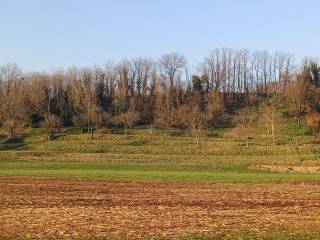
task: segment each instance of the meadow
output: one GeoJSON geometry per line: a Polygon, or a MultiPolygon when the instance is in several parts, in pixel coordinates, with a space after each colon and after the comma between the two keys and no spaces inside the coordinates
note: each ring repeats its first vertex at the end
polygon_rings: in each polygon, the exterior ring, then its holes
{"type": "Polygon", "coordinates": [[[200,147],[196,146],[195,139],[186,132],[179,130],[152,129],[143,127],[137,127],[131,131],[128,136],[124,138],[123,129],[109,129],[101,130],[95,134],[92,141],[90,134],[81,134],[80,129],[67,129],[52,141],[48,141],[45,135],[38,129],[30,129],[22,139],[8,140],[2,140],[0,155],[0,175],[5,176],[75,177],[86,178],[119,179],[162,180],[169,181],[255,183],[270,181],[295,180],[315,180],[320,179],[320,148],[312,136],[303,135],[298,137],[294,140],[286,139],[272,143],[268,138],[261,136],[256,139],[251,139],[249,148],[228,129],[219,129],[215,131],[209,131],[200,140],[200,147]],[[286,172],[271,171],[255,166],[284,166],[288,167],[286,172]],[[295,166],[299,167],[301,171],[293,171],[295,166]]]}

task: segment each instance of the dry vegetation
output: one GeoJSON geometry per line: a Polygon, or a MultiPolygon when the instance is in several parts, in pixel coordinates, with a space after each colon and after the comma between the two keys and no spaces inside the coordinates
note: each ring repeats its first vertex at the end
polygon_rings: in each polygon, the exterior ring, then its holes
{"type": "Polygon", "coordinates": [[[228,231],[256,231],[260,232],[278,229],[290,231],[309,229],[319,230],[320,222],[320,187],[319,182],[295,182],[283,184],[261,184],[257,185],[227,184],[199,184],[148,182],[133,181],[75,180],[6,177],[0,179],[1,206],[0,227],[1,236],[32,236],[40,238],[58,236],[68,239],[93,236],[97,238],[139,239],[154,236],[180,236],[194,234],[209,235],[213,233],[228,231]]]}
{"type": "Polygon", "coordinates": [[[251,167],[252,169],[263,170],[269,170],[273,172],[277,172],[294,173],[320,173],[320,166],[287,166],[269,165],[258,165],[251,167]]]}
{"type": "Polygon", "coordinates": [[[82,68],[75,67],[50,73],[24,73],[16,64],[7,64],[0,66],[0,123],[10,137],[18,137],[26,127],[42,127],[48,134],[49,139],[53,138],[60,126],[65,127],[75,126],[90,134],[93,140],[95,130],[107,127],[123,126],[126,130],[136,124],[170,128],[189,129],[197,139],[195,143],[198,148],[202,130],[208,126],[232,126],[232,121],[236,126],[243,140],[247,141],[255,135],[251,130],[254,124],[262,126],[272,141],[276,142],[280,130],[279,126],[283,117],[297,120],[298,125],[305,123],[315,136],[319,131],[320,119],[318,115],[320,74],[318,64],[315,59],[306,58],[302,64],[296,65],[291,54],[281,52],[269,53],[265,51],[255,51],[227,49],[215,49],[200,63],[198,72],[190,74],[187,68],[187,61],[183,55],[176,53],[165,54],[157,62],[147,58],[126,59],[116,64],[108,64],[104,67],[82,68]]]}

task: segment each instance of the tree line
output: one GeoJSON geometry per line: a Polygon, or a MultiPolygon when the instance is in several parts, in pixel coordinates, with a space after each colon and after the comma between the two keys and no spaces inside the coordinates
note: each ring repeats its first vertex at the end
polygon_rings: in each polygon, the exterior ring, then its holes
{"type": "Polygon", "coordinates": [[[178,53],[165,54],[156,61],[150,58],[125,59],[117,63],[109,63],[102,66],[84,68],[74,67],[49,73],[37,72],[24,72],[15,64],[5,64],[0,67],[0,124],[9,131],[10,136],[14,137],[27,126],[36,127],[42,126],[48,133],[49,139],[53,138],[56,131],[62,126],[74,126],[79,127],[93,135],[95,129],[106,126],[122,126],[126,129],[135,124],[150,124],[161,127],[191,129],[198,137],[202,128],[208,124],[221,124],[231,120],[239,125],[250,123],[249,110],[264,105],[270,119],[268,124],[272,127],[272,118],[276,116],[281,109],[287,109],[287,114],[296,118],[299,123],[303,117],[307,115],[306,122],[314,134],[318,132],[320,121],[319,112],[320,76],[318,62],[311,58],[306,58],[302,64],[296,64],[292,54],[283,52],[251,51],[244,49],[239,50],[223,48],[212,50],[202,61],[195,72],[189,71],[186,58],[178,53]]]}

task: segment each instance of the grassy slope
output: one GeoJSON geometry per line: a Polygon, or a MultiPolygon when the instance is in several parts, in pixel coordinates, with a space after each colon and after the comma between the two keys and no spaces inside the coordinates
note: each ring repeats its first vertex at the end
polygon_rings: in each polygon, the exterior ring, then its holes
{"type": "Polygon", "coordinates": [[[15,160],[0,160],[0,175],[11,176],[32,176],[55,177],[74,177],[93,178],[116,179],[162,180],[169,181],[211,182],[240,183],[258,183],[266,181],[296,180],[320,180],[320,174],[286,173],[282,173],[262,172],[250,170],[247,166],[235,165],[231,166],[195,165],[176,165],[136,164],[83,163],[57,162],[30,161],[15,160]]]}
{"type": "MultiPolygon", "coordinates": [[[[251,147],[245,147],[242,141],[234,137],[230,137],[230,133],[226,130],[218,132],[218,137],[201,139],[201,149],[196,148],[193,139],[178,131],[169,134],[161,130],[136,129],[131,136],[125,139],[121,133],[116,132],[96,135],[93,141],[87,136],[79,134],[73,130],[68,132],[52,142],[47,142],[45,136],[34,130],[18,145],[11,144],[9,150],[0,152],[0,176],[32,176],[55,177],[72,177],[122,179],[156,180],[175,181],[245,183],[258,183],[266,181],[296,180],[320,180],[320,174],[284,173],[277,173],[249,170],[250,165],[262,164],[297,165],[303,160],[305,165],[319,165],[318,154],[318,146],[302,144],[296,146],[288,139],[286,143],[274,144],[262,137],[251,141],[251,147]]],[[[299,141],[308,141],[307,136],[299,141]]]]}
{"type": "Polygon", "coordinates": [[[273,180],[283,180],[296,179],[305,180],[307,179],[312,180],[316,179],[320,180],[319,174],[303,174],[293,173],[287,174],[261,172],[259,173],[248,170],[241,172],[239,172],[236,166],[233,170],[225,170],[222,168],[213,168],[209,169],[206,167],[194,169],[195,168],[175,168],[164,166],[150,166],[124,165],[120,166],[108,165],[84,164],[73,164],[55,163],[39,164],[32,162],[28,164],[17,162],[16,167],[11,164],[1,163],[1,169],[0,174],[8,176],[32,176],[55,177],[76,177],[93,178],[116,179],[130,179],[153,180],[180,181],[203,182],[213,182],[242,183],[250,182],[251,183],[256,183],[273,180]]]}

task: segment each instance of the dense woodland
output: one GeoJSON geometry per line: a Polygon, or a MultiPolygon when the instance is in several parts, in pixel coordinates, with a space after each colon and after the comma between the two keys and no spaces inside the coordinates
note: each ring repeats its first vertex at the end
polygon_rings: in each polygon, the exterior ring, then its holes
{"type": "Polygon", "coordinates": [[[280,115],[295,118],[299,124],[306,124],[316,136],[320,126],[319,104],[320,88],[320,76],[318,63],[315,59],[307,58],[300,64],[295,63],[293,55],[281,52],[270,53],[266,51],[257,51],[226,49],[213,49],[199,65],[196,72],[190,72],[185,57],[177,53],[165,54],[157,60],[147,58],[125,59],[117,63],[109,63],[102,67],[82,68],[74,67],[49,73],[35,72],[24,72],[15,64],[5,64],[0,67],[0,119],[2,127],[13,137],[18,135],[27,127],[42,127],[47,131],[49,139],[54,138],[54,134],[62,127],[75,126],[91,133],[98,128],[119,126],[129,128],[134,124],[147,124],[159,127],[189,129],[198,136],[201,130],[208,125],[236,124],[246,140],[250,137],[250,125],[256,121],[258,116],[265,116],[263,125],[267,126],[270,137],[274,139],[274,130],[277,119],[280,115]]]}

